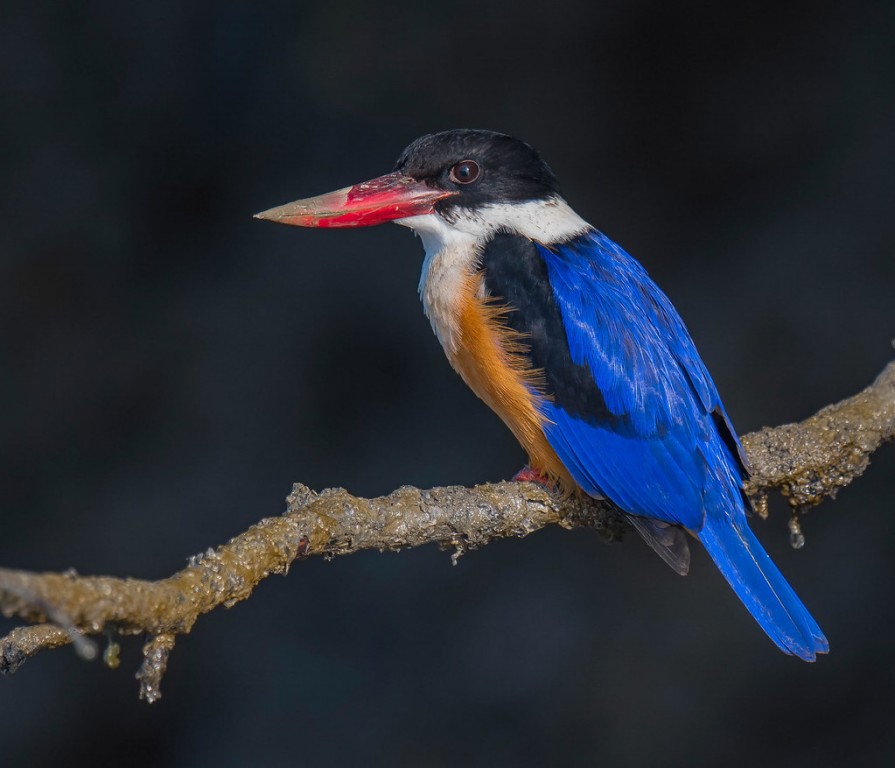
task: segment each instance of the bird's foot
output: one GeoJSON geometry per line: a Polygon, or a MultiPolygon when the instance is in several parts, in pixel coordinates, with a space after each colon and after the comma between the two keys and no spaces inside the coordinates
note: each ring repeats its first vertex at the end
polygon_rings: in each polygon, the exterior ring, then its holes
{"type": "Polygon", "coordinates": [[[526,465],[513,476],[512,480],[516,482],[531,482],[541,486],[551,491],[555,489],[555,483],[542,472],[526,465]]]}

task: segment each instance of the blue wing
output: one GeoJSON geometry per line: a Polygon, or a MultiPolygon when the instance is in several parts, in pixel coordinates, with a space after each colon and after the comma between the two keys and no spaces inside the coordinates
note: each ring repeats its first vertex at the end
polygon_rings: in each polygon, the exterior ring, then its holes
{"type": "Polygon", "coordinates": [[[556,248],[537,247],[544,261],[551,290],[562,319],[572,363],[589,369],[605,403],[608,416],[570,408],[557,397],[544,404],[548,439],[581,486],[592,495],[604,495],[629,512],[681,526],[697,532],[703,528],[706,508],[717,507],[744,510],[740,487],[745,473],[740,444],[729,424],[716,389],[679,315],[641,265],[607,237],[594,231],[556,248]]]}
{"type": "Polygon", "coordinates": [[[578,484],[591,495],[607,497],[630,514],[641,517],[636,528],[679,571],[684,569],[669,544],[667,525],[681,525],[696,534],[748,610],[781,649],[809,661],[829,647],[820,629],[748,528],[741,485],[747,471],[743,453],[712,381],[679,315],[642,266],[603,234],[592,231],[566,243],[548,247],[508,234],[497,235],[482,254],[487,289],[508,303],[507,323],[526,337],[532,365],[544,371],[547,397],[543,403],[546,437],[578,484]]]}

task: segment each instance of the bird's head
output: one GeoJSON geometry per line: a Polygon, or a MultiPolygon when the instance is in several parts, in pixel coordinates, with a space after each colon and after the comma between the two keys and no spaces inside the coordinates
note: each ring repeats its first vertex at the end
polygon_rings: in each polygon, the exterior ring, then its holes
{"type": "Polygon", "coordinates": [[[461,129],[423,136],[406,147],[390,174],[319,196],[300,200],[259,213],[255,217],[291,225],[313,227],[341,227],[370,226],[391,221],[413,228],[425,236],[437,234],[440,241],[448,235],[457,234],[479,238],[501,229],[515,230],[525,235],[531,226],[552,229],[550,217],[562,219],[560,229],[580,231],[582,223],[562,201],[558,184],[552,171],[531,146],[515,138],[485,130],[461,129]],[[569,212],[575,221],[566,221],[569,212]]]}

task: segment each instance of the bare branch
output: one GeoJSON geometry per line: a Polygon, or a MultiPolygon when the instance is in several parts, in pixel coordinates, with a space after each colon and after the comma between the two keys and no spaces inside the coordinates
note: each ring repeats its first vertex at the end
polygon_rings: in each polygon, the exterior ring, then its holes
{"type": "Polygon", "coordinates": [[[768,490],[779,489],[795,510],[819,504],[825,496],[835,497],[837,491],[861,475],[869,464],[870,456],[881,444],[895,436],[895,362],[888,365],[871,385],[857,395],[825,408],[801,423],[768,428],[743,436],[742,442],[752,466],[752,477],[746,486],[747,494],[759,500],[758,509],[766,517],[766,506],[763,502],[768,490]]]}
{"type": "MultiPolygon", "coordinates": [[[[285,574],[294,561],[314,555],[329,557],[370,549],[394,551],[433,543],[455,550],[454,557],[498,538],[525,536],[547,525],[596,528],[606,540],[618,540],[628,528],[617,509],[607,502],[564,498],[534,484],[507,482],[470,487],[451,487],[422,490],[405,486],[382,498],[363,499],[336,488],[317,493],[297,484],[288,498],[288,509],[282,516],[264,519],[224,545],[192,558],[186,568],[160,581],[78,576],[72,573],[37,573],[0,569],[0,609],[6,617],[17,616],[34,625],[15,629],[0,641],[0,672],[12,673],[34,654],[111,630],[122,635],[149,634],[140,671],[141,697],[151,702],[160,698],[160,683],[177,635],[188,633],[199,616],[220,606],[229,607],[249,597],[256,585],[270,574],[285,574]]],[[[764,429],[742,439],[754,473],[746,488],[761,513],[766,514],[766,494],[778,488],[797,512],[820,501],[862,474],[874,449],[895,436],[895,362],[889,364],[871,386],[853,397],[826,408],[802,423],[764,429]]],[[[107,653],[110,666],[115,654],[107,653]]]]}
{"type": "Polygon", "coordinates": [[[43,624],[38,625],[14,628],[0,643],[0,671],[4,674],[13,674],[29,658],[41,651],[61,647],[68,644],[70,640],[69,634],[54,625],[43,624]]]}

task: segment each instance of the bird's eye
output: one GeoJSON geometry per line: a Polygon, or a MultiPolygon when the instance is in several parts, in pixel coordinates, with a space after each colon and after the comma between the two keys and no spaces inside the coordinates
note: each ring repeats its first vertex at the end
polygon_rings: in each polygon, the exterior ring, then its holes
{"type": "Polygon", "coordinates": [[[454,182],[460,184],[468,184],[477,180],[480,175],[480,168],[478,164],[471,160],[464,160],[454,165],[450,171],[450,179],[454,182]]]}

